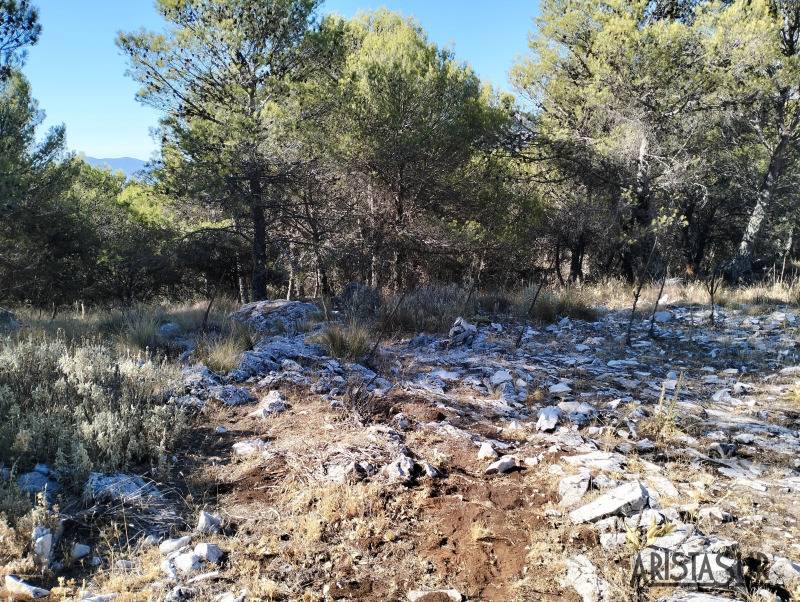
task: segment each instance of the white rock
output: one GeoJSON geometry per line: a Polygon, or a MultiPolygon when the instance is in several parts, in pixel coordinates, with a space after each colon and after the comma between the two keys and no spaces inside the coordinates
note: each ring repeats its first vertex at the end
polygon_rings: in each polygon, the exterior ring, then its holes
{"type": "Polygon", "coordinates": [[[229,593],[223,594],[215,598],[215,602],[243,602],[249,593],[247,589],[241,589],[238,594],[229,593]]]}
{"type": "Polygon", "coordinates": [[[625,546],[626,544],[626,533],[600,533],[600,543],[604,550],[612,551],[625,546]]]}
{"type": "Polygon", "coordinates": [[[784,557],[776,557],[770,567],[768,578],[769,582],[774,585],[785,586],[789,586],[800,585],[800,565],[784,557]]]}
{"type": "Polygon", "coordinates": [[[654,315],[655,322],[660,323],[664,323],[670,321],[672,318],[672,314],[668,311],[657,311],[654,315]]]}
{"type": "Polygon", "coordinates": [[[413,478],[413,474],[415,463],[412,459],[406,456],[402,456],[383,468],[383,472],[393,481],[408,482],[413,478]]]}
{"type": "Polygon", "coordinates": [[[146,503],[150,498],[163,499],[163,495],[157,488],[140,477],[133,475],[126,475],[118,473],[111,475],[105,475],[101,473],[91,473],[85,486],[86,491],[94,500],[107,501],[121,501],[129,503],[146,503]]]}
{"type": "Polygon", "coordinates": [[[88,556],[91,552],[91,547],[87,545],[78,543],[74,543],[72,549],[72,557],[75,559],[79,559],[83,557],[88,556]]]}
{"type": "Polygon", "coordinates": [[[549,406],[541,409],[537,414],[537,418],[536,428],[540,431],[544,431],[553,430],[557,424],[562,412],[558,407],[553,406],[549,406]]]}
{"type": "Polygon", "coordinates": [[[266,410],[269,413],[277,413],[285,411],[287,408],[285,401],[285,396],[277,390],[273,390],[261,400],[261,408],[266,410]]]}
{"type": "Polygon", "coordinates": [[[114,567],[119,570],[126,571],[132,569],[133,565],[132,561],[125,559],[119,559],[114,563],[114,567]]]}
{"type": "Polygon", "coordinates": [[[10,575],[6,575],[5,580],[5,587],[9,593],[23,596],[34,599],[46,597],[50,595],[50,591],[45,589],[33,586],[24,582],[17,578],[10,575]]]}
{"type": "Polygon", "coordinates": [[[81,597],[81,602],[110,602],[120,595],[117,593],[110,593],[108,594],[99,594],[81,597]]]}
{"type": "Polygon", "coordinates": [[[438,478],[439,474],[437,470],[429,463],[427,461],[423,461],[418,464],[421,468],[423,472],[423,477],[428,478],[438,478]]]}
{"type": "Polygon", "coordinates": [[[215,430],[217,434],[226,434],[228,431],[225,427],[219,426],[217,426],[215,430]]]}
{"type": "Polygon", "coordinates": [[[512,375],[508,371],[502,370],[494,373],[490,379],[490,383],[492,387],[496,387],[506,382],[509,382],[513,380],[512,375]]]}
{"type": "Polygon", "coordinates": [[[169,559],[165,559],[160,563],[160,568],[165,577],[169,581],[178,581],[178,575],[176,570],[174,564],[173,560],[169,559]]]}
{"type": "Polygon", "coordinates": [[[243,456],[253,454],[264,450],[267,445],[265,441],[261,440],[245,440],[235,443],[232,447],[235,454],[243,456]]]}
{"type": "Polygon", "coordinates": [[[552,394],[557,395],[569,393],[571,392],[571,387],[565,383],[561,382],[556,384],[549,387],[549,392],[552,394]]]}
{"type": "Polygon", "coordinates": [[[624,466],[626,462],[625,456],[614,452],[603,452],[598,450],[577,456],[566,456],[561,459],[573,465],[585,468],[596,468],[608,472],[615,472],[620,473],[624,472],[624,466]]]}
{"type": "Polygon", "coordinates": [[[200,543],[194,547],[194,552],[198,557],[214,564],[217,564],[223,555],[222,550],[216,544],[200,543]]]}
{"type": "Polygon", "coordinates": [[[178,555],[173,561],[176,568],[182,572],[187,574],[199,570],[202,566],[200,557],[196,554],[189,552],[178,555]]]}
{"type": "Polygon", "coordinates": [[[512,456],[505,455],[490,465],[485,472],[487,475],[507,472],[516,466],[516,459],[512,456]]]}
{"type": "Polygon", "coordinates": [[[454,602],[460,602],[464,599],[461,593],[454,589],[443,590],[411,590],[407,593],[407,597],[410,602],[414,602],[425,596],[432,594],[442,594],[446,596],[454,602]]]}
{"type": "Polygon", "coordinates": [[[488,442],[483,442],[478,453],[478,459],[482,460],[494,458],[497,458],[499,454],[495,451],[492,445],[488,442]]]}
{"type": "Polygon", "coordinates": [[[618,486],[619,482],[613,479],[604,473],[600,473],[592,478],[592,484],[593,488],[601,490],[608,489],[612,489],[618,486]]]}
{"type": "Polygon", "coordinates": [[[571,507],[577,504],[588,490],[591,478],[590,473],[586,472],[581,473],[569,476],[561,480],[559,484],[559,494],[561,498],[560,505],[566,508],[571,507]]]}
{"type": "Polygon", "coordinates": [[[680,590],[669,596],[657,599],[657,602],[731,602],[731,599],[726,597],[725,598],[718,596],[701,592],[680,590]]]}
{"type": "Polygon", "coordinates": [[[169,554],[187,545],[191,542],[191,536],[187,535],[179,538],[168,539],[162,542],[159,546],[159,551],[163,554],[169,554]]]}
{"type": "Polygon", "coordinates": [[[49,564],[53,546],[53,536],[51,530],[37,525],[33,530],[32,534],[33,546],[33,553],[38,563],[45,566],[49,564]]]}
{"type": "Polygon", "coordinates": [[[570,518],[574,524],[579,524],[592,521],[615,514],[628,515],[640,510],[647,504],[649,497],[646,488],[636,480],[616,488],[588,504],[570,512],[570,518]]]}
{"type": "Polygon", "coordinates": [[[188,580],[187,579],[187,584],[192,584],[213,579],[219,578],[221,574],[219,571],[212,571],[200,574],[188,580]]]}
{"type": "Polygon", "coordinates": [[[222,520],[220,516],[213,515],[204,511],[201,511],[198,518],[198,522],[195,530],[200,533],[207,534],[213,534],[219,532],[222,520]]]}
{"type": "Polygon", "coordinates": [[[609,602],[613,599],[610,584],[600,576],[596,568],[585,555],[581,554],[565,561],[567,571],[566,575],[561,581],[562,587],[571,587],[575,589],[585,602],[609,602]]]}
{"type": "Polygon", "coordinates": [[[640,453],[650,453],[655,450],[655,446],[649,439],[646,438],[639,440],[636,444],[637,451],[640,453]]]}
{"type": "Polygon", "coordinates": [[[430,372],[429,377],[433,378],[437,378],[443,381],[448,382],[454,382],[460,380],[460,375],[458,372],[450,371],[442,369],[438,369],[430,372]]]}

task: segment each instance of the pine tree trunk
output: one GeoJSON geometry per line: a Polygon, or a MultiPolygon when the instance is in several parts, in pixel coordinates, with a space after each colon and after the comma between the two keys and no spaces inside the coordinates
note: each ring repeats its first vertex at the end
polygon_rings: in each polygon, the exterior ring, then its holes
{"type": "MultiPolygon", "coordinates": [[[[267,297],[267,252],[266,221],[264,209],[260,204],[254,204],[251,209],[254,230],[253,237],[253,270],[251,284],[251,301],[265,300],[267,297]]],[[[260,192],[260,184],[258,188],[260,192]]]]}
{"type": "Polygon", "coordinates": [[[736,255],[731,260],[728,267],[728,271],[731,281],[736,282],[752,277],[752,265],[755,243],[774,197],[777,182],[783,167],[784,154],[789,141],[789,135],[786,133],[781,135],[778,145],[774,148],[770,161],[769,167],[760,187],[756,203],[751,213],[736,255]]]}

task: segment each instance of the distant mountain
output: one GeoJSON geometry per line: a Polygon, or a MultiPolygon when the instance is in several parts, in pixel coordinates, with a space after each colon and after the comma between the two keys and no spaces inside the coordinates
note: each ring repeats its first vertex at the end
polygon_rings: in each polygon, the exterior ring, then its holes
{"type": "Polygon", "coordinates": [[[130,178],[134,176],[135,172],[142,170],[147,161],[129,157],[115,158],[107,158],[99,159],[87,156],[83,159],[88,163],[94,166],[102,167],[106,165],[112,169],[112,171],[123,170],[127,177],[130,178]]]}

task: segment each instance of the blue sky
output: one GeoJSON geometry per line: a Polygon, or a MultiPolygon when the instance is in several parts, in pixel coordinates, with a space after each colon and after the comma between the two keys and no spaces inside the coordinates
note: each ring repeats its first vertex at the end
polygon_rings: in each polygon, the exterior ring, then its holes
{"type": "MultiPolygon", "coordinates": [[[[127,66],[114,43],[117,31],[143,28],[161,30],[162,22],[156,14],[151,0],[34,0],[33,4],[38,7],[43,31],[39,43],[30,50],[24,72],[31,82],[34,96],[47,115],[44,127],[65,123],[67,128],[67,143],[70,149],[100,158],[129,156],[147,160],[156,148],[148,131],[157,124],[160,113],[135,101],[136,83],[123,75],[127,66]]],[[[360,9],[372,9],[382,6],[414,16],[426,30],[431,41],[441,45],[452,44],[458,58],[469,63],[478,75],[505,89],[510,89],[505,78],[516,57],[527,51],[527,33],[534,25],[531,18],[538,10],[536,1],[508,0],[411,0],[376,2],[365,0],[325,0],[322,12],[337,12],[347,17],[353,16],[360,9]]]]}

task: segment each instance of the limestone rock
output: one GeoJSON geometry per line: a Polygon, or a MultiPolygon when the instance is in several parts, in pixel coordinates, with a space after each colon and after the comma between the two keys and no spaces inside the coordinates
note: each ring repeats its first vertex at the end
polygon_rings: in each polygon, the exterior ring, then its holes
{"type": "Polygon", "coordinates": [[[489,442],[483,442],[478,453],[478,459],[482,460],[489,459],[497,458],[498,454],[493,447],[489,442]]]}
{"type": "Polygon", "coordinates": [[[176,568],[186,574],[197,571],[201,568],[202,564],[201,558],[197,554],[190,552],[186,552],[178,555],[173,561],[176,568]]]}
{"type": "Polygon", "coordinates": [[[441,599],[442,594],[454,602],[460,602],[464,599],[461,593],[454,589],[443,589],[441,590],[411,590],[407,593],[407,597],[410,602],[425,602],[425,598],[429,596],[437,595],[437,599],[441,599]]]}
{"type": "Polygon", "coordinates": [[[150,500],[163,500],[163,494],[152,484],[137,476],[118,473],[107,475],[100,473],[91,473],[85,486],[86,491],[95,501],[120,501],[128,503],[144,503],[150,500]]]}
{"type": "Polygon", "coordinates": [[[51,591],[31,585],[11,575],[6,575],[5,580],[5,587],[9,593],[19,595],[28,598],[37,599],[49,596],[51,591]]]}
{"type": "Polygon", "coordinates": [[[617,514],[624,515],[629,515],[640,510],[647,504],[649,497],[647,490],[640,482],[634,481],[616,488],[590,503],[571,512],[569,516],[574,524],[589,522],[608,516],[617,514]]]}
{"type": "Polygon", "coordinates": [[[73,544],[71,552],[74,559],[79,559],[89,555],[91,552],[91,547],[87,545],[78,543],[77,542],[73,544]]]}
{"type": "Polygon", "coordinates": [[[476,326],[470,324],[462,317],[458,317],[449,332],[449,344],[452,346],[462,344],[469,344],[474,340],[477,334],[477,330],[476,326]]]}
{"type": "Polygon", "coordinates": [[[408,482],[412,480],[415,463],[412,459],[406,456],[402,456],[389,464],[384,468],[384,472],[388,477],[392,481],[408,482]]]}
{"type": "Polygon", "coordinates": [[[202,511],[201,511],[198,518],[198,522],[195,530],[199,533],[206,534],[212,534],[217,533],[220,529],[222,521],[221,517],[202,511]]]}
{"type": "Polygon", "coordinates": [[[800,585],[800,565],[784,557],[776,557],[770,567],[768,575],[768,581],[773,585],[793,587],[800,585]]]}
{"type": "Polygon", "coordinates": [[[21,475],[16,483],[23,492],[30,493],[46,492],[49,498],[60,491],[59,485],[55,482],[50,480],[39,471],[33,471],[21,475]]]}
{"type": "Polygon", "coordinates": [[[609,602],[613,599],[610,584],[602,578],[595,567],[586,555],[581,554],[565,560],[567,571],[566,575],[561,581],[562,587],[571,587],[576,590],[585,602],[609,602]]]}
{"type": "Polygon", "coordinates": [[[191,535],[187,535],[179,538],[168,539],[162,542],[159,546],[159,551],[163,554],[169,554],[187,545],[191,542],[191,535]]]}
{"type": "Polygon", "coordinates": [[[536,429],[540,431],[547,431],[555,429],[562,412],[558,407],[550,406],[539,410],[537,417],[536,429]]]}
{"type": "Polygon", "coordinates": [[[268,444],[262,440],[245,440],[236,443],[231,447],[236,455],[244,456],[263,451],[268,444]]]}
{"type": "Polygon", "coordinates": [[[562,395],[567,394],[571,392],[571,387],[565,383],[561,382],[556,384],[549,387],[549,392],[554,395],[562,395]]]}
{"type": "Polygon", "coordinates": [[[33,549],[33,554],[38,564],[42,566],[47,566],[49,565],[54,543],[53,535],[51,529],[39,526],[35,526],[32,533],[33,549]]]}
{"type": "Polygon", "coordinates": [[[588,490],[591,479],[590,473],[586,472],[582,472],[578,474],[566,477],[560,481],[558,489],[561,500],[560,505],[566,508],[572,507],[577,504],[588,490]]]}
{"type": "Polygon", "coordinates": [[[194,554],[200,558],[214,564],[218,564],[223,555],[222,550],[216,544],[200,543],[194,547],[194,554]]]}
{"type": "Polygon", "coordinates": [[[516,466],[516,459],[512,456],[506,455],[490,465],[485,472],[487,475],[507,472],[516,466]]]}

